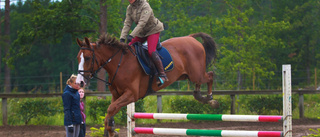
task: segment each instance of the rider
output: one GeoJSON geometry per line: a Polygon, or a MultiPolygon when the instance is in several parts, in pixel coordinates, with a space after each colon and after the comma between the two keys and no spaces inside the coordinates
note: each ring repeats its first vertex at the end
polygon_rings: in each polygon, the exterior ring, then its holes
{"type": "Polygon", "coordinates": [[[157,83],[160,87],[165,81],[169,81],[164,70],[161,59],[156,51],[156,47],[159,40],[160,32],[164,30],[163,23],[158,20],[154,15],[153,11],[149,4],[146,0],[128,0],[130,4],[127,8],[125,21],[124,22],[124,26],[122,30],[120,40],[121,42],[125,42],[125,39],[129,32],[132,24],[133,22],[137,25],[129,35],[126,40],[131,43],[128,44],[130,45],[138,41],[142,43],[146,41],[147,41],[148,45],[148,51],[149,55],[157,68],[160,74],[157,83]]]}

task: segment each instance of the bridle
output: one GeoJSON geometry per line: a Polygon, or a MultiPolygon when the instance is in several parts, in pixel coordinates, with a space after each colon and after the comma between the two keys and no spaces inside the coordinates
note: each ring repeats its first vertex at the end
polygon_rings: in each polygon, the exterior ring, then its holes
{"type": "Polygon", "coordinates": [[[97,60],[95,55],[94,48],[90,48],[82,47],[79,49],[84,50],[88,50],[92,51],[92,56],[91,67],[91,71],[90,69],[88,70],[78,70],[78,73],[82,75],[82,76],[88,80],[94,78],[95,78],[102,81],[106,83],[107,87],[108,86],[112,85],[113,82],[120,66],[120,64],[122,60],[123,54],[125,53],[121,52],[120,62],[119,60],[119,62],[115,73],[111,81],[112,82],[109,82],[100,78],[99,78],[95,75],[106,65],[110,62],[111,62],[114,57],[122,50],[120,49],[109,58],[103,65],[99,66],[99,67],[95,72],[94,69],[94,62],[96,62],[98,66],[99,64],[97,60]],[[89,77],[83,76],[85,75],[80,72],[89,72],[90,74],[90,76],[89,77]]]}

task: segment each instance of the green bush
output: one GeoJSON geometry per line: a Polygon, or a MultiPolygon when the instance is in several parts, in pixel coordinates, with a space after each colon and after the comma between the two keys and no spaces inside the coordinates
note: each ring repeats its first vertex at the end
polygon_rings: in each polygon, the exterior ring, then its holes
{"type": "MultiPolygon", "coordinates": [[[[98,137],[103,136],[104,132],[104,121],[107,111],[108,108],[111,102],[110,103],[110,99],[106,98],[108,99],[102,99],[98,100],[94,99],[89,101],[87,101],[88,108],[88,112],[87,116],[91,117],[96,123],[101,123],[98,125],[102,125],[101,127],[97,128],[93,127],[89,129],[93,132],[89,133],[89,135],[93,137],[98,137]]],[[[116,124],[125,125],[127,122],[127,107],[125,106],[126,107],[122,107],[118,113],[114,116],[114,121],[115,119],[116,124]]],[[[144,101],[142,100],[137,100],[139,101],[135,102],[135,110],[138,112],[145,112],[144,109],[143,104],[144,106],[144,101]]],[[[115,129],[115,131],[119,132],[120,129],[115,129]]]]}
{"type": "MultiPolygon", "coordinates": [[[[110,99],[106,98],[108,99],[99,99],[87,100],[86,104],[88,109],[87,114],[88,117],[92,118],[92,119],[95,123],[98,122],[101,116],[105,116],[108,108],[111,103],[110,99]]],[[[114,118],[117,124],[125,125],[126,124],[127,116],[127,109],[126,107],[122,107],[118,113],[116,114],[114,118]]],[[[143,100],[140,100],[135,103],[136,111],[140,112],[144,112],[143,104],[144,104],[143,100]]]]}
{"type": "Polygon", "coordinates": [[[212,109],[211,106],[207,104],[203,104],[194,99],[192,96],[175,96],[171,98],[169,102],[170,104],[171,110],[172,108],[173,113],[181,113],[200,114],[221,114],[226,113],[229,109],[230,100],[224,99],[223,98],[217,99],[220,105],[218,109],[212,109]]]}
{"type": "MultiPolygon", "coordinates": [[[[280,95],[260,95],[252,96],[251,94],[250,98],[249,96],[245,96],[249,98],[247,98],[246,97],[247,102],[245,102],[247,109],[258,114],[259,115],[263,115],[270,114],[270,112],[276,111],[278,115],[281,115],[283,110],[283,97],[280,95]]],[[[297,104],[296,103],[292,103],[292,111],[295,107],[296,109],[297,104]]],[[[295,98],[291,99],[294,100],[294,99],[295,98]]]]}
{"type": "MultiPolygon", "coordinates": [[[[52,116],[56,114],[57,113],[62,112],[63,108],[56,105],[60,103],[58,103],[54,101],[51,101],[47,99],[37,98],[29,98],[25,99],[17,99],[16,101],[18,102],[11,102],[14,101],[13,99],[10,103],[11,106],[16,106],[13,108],[15,116],[15,117],[12,118],[19,121],[23,121],[26,126],[30,121],[31,119],[36,118],[42,116],[52,116]]],[[[10,121],[10,119],[9,118],[9,123],[10,121]]],[[[11,122],[15,122],[13,121],[11,121],[11,122]]]]}

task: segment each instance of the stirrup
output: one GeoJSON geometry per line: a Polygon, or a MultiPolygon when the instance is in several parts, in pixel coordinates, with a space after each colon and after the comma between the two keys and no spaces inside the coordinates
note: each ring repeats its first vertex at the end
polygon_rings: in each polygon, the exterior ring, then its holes
{"type": "Polygon", "coordinates": [[[158,79],[160,83],[159,82],[158,87],[162,86],[166,80],[167,81],[168,80],[166,76],[164,75],[160,75],[158,78],[158,79]],[[163,77],[165,80],[165,81],[162,80],[163,77]]]}

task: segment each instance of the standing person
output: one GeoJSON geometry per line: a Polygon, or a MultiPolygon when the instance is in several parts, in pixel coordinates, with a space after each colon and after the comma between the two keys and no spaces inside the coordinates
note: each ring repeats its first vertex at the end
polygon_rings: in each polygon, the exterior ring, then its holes
{"type": "Polygon", "coordinates": [[[82,88],[81,87],[78,91],[80,95],[80,109],[83,122],[81,123],[80,128],[80,132],[79,137],[85,137],[86,133],[86,126],[85,119],[86,121],[86,116],[84,112],[84,103],[82,99],[84,98],[85,92],[84,94],[84,89],[82,88]]]}
{"type": "Polygon", "coordinates": [[[161,59],[156,51],[156,47],[159,40],[160,32],[164,30],[163,23],[157,19],[154,15],[153,11],[149,4],[146,0],[128,0],[130,4],[127,8],[125,21],[124,22],[124,26],[122,30],[120,38],[120,42],[125,42],[125,39],[129,32],[132,24],[133,24],[133,21],[136,25],[136,26],[131,33],[127,38],[127,41],[130,42],[129,45],[139,41],[139,42],[144,43],[146,40],[148,44],[148,52],[159,73],[158,81],[157,82],[158,86],[162,86],[163,85],[165,81],[169,81],[164,70],[161,59]]]}
{"type": "Polygon", "coordinates": [[[80,88],[80,86],[79,85],[75,83],[77,76],[72,74],[66,83],[67,85],[64,90],[64,92],[62,95],[64,111],[64,124],[66,131],[66,137],[78,137],[80,132],[80,125],[82,121],[82,119],[80,109],[80,96],[78,92],[78,91],[80,88]]]}

